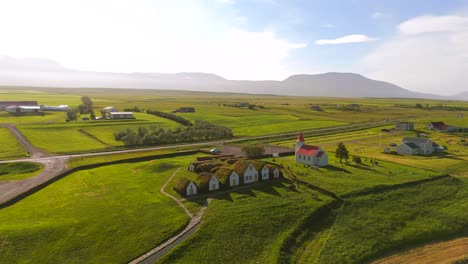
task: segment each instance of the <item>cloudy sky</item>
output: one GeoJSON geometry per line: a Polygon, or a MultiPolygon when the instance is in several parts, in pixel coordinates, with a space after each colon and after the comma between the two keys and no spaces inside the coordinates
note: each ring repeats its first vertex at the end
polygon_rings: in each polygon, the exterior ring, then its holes
{"type": "Polygon", "coordinates": [[[468,90],[468,0],[391,0],[199,0],[40,0],[0,0],[0,54],[16,58],[33,58],[53,60],[68,68],[91,71],[120,72],[162,72],[166,73],[191,71],[215,73],[229,79],[280,80],[297,73],[318,73],[331,71],[360,73],[372,78],[388,81],[415,91],[436,93],[448,95],[468,90]]]}

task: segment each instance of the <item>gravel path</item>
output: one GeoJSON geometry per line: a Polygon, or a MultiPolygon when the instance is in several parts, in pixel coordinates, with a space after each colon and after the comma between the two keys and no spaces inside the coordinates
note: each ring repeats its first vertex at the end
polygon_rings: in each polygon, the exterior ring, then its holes
{"type": "Polygon", "coordinates": [[[169,197],[175,201],[179,206],[183,208],[186,213],[191,219],[189,223],[184,230],[179,233],[165,242],[152,249],[143,255],[130,262],[130,264],[135,264],[139,263],[148,264],[152,264],[161,258],[166,254],[173,248],[188,238],[191,234],[197,230],[201,223],[201,219],[208,205],[203,206],[197,215],[194,216],[180,200],[168,193],[164,190],[167,185],[178,172],[180,168],[176,170],[160,189],[161,193],[169,197]]]}
{"type": "Polygon", "coordinates": [[[372,262],[372,264],[398,264],[402,263],[423,264],[445,264],[452,263],[457,260],[466,259],[468,258],[468,237],[432,244],[427,245],[399,254],[395,255],[372,262]]]}
{"type": "Polygon", "coordinates": [[[49,155],[45,152],[33,146],[31,142],[24,136],[20,130],[18,130],[14,124],[0,124],[0,126],[5,127],[10,131],[10,132],[30,155],[31,158],[35,158],[48,156],[49,155]]]}

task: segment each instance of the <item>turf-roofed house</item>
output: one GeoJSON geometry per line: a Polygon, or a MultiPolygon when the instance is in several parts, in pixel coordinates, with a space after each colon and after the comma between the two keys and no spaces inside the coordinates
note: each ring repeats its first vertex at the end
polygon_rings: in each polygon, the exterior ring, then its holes
{"type": "Polygon", "coordinates": [[[174,186],[174,190],[185,196],[214,192],[220,190],[226,190],[234,188],[238,186],[245,185],[268,180],[282,178],[280,167],[274,164],[260,161],[246,159],[229,155],[224,156],[206,157],[199,157],[189,165],[187,171],[182,172],[179,179],[174,186]]]}
{"type": "Polygon", "coordinates": [[[328,156],[322,148],[318,146],[306,145],[304,139],[302,132],[300,132],[295,146],[295,156],[296,162],[312,166],[328,166],[328,156]]]}

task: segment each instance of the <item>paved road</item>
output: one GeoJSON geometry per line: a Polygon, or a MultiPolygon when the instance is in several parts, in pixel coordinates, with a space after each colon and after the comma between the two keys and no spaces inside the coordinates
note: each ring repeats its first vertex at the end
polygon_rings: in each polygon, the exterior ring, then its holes
{"type": "Polygon", "coordinates": [[[30,190],[37,186],[46,182],[54,178],[60,174],[66,167],[67,159],[61,158],[52,158],[50,159],[44,159],[40,161],[44,166],[44,170],[39,174],[33,177],[24,180],[18,181],[12,181],[0,182],[0,205],[1,205],[30,190]]]}
{"type": "Polygon", "coordinates": [[[10,132],[17,140],[23,147],[26,151],[28,151],[31,157],[34,158],[42,157],[47,156],[47,153],[33,146],[29,140],[23,135],[21,131],[18,130],[14,124],[0,124],[0,126],[5,127],[10,131],[10,132]]]}

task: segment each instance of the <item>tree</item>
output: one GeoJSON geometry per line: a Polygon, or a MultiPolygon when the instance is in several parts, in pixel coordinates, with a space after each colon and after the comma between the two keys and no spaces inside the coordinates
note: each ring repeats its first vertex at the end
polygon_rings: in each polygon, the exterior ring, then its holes
{"type": "Polygon", "coordinates": [[[93,103],[89,96],[82,96],[81,99],[82,104],[78,106],[78,109],[81,114],[94,113],[93,108],[93,103]]]}
{"type": "Polygon", "coordinates": [[[249,158],[259,158],[263,156],[264,154],[264,149],[262,146],[258,145],[251,145],[247,146],[243,146],[242,150],[246,155],[249,158]]]}
{"type": "Polygon", "coordinates": [[[342,163],[342,159],[345,159],[346,161],[347,162],[349,158],[349,153],[345,145],[341,142],[340,142],[337,147],[336,151],[335,156],[336,157],[340,159],[340,163],[342,163]]]}
{"type": "Polygon", "coordinates": [[[72,108],[66,111],[67,119],[67,120],[72,121],[77,120],[77,112],[78,112],[76,108],[72,108]]]}

